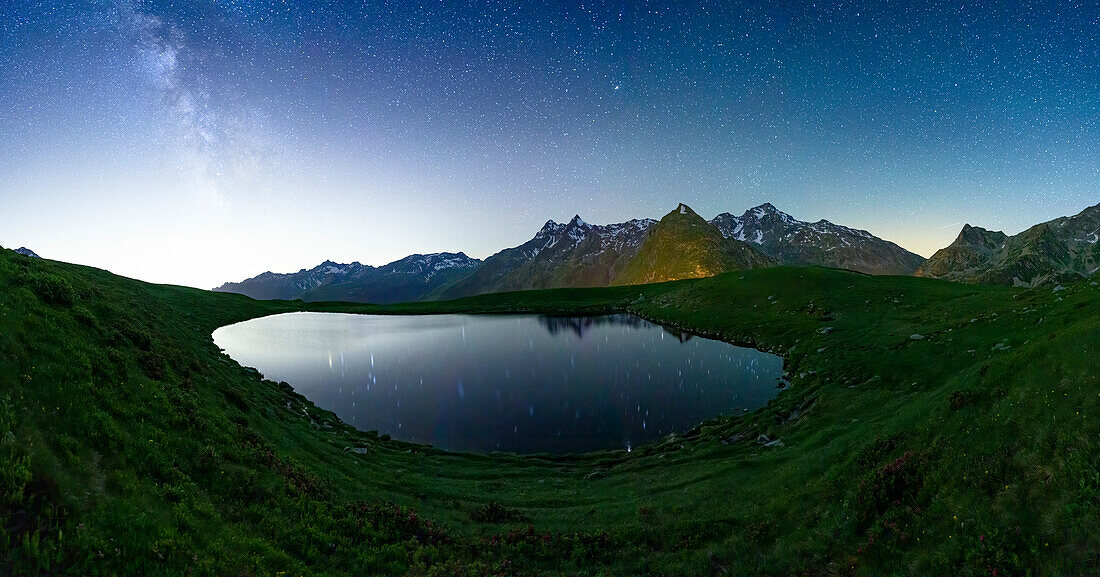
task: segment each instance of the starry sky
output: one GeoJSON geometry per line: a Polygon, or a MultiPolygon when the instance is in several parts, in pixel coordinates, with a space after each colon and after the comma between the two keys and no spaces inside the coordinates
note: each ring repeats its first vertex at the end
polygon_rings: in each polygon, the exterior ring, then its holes
{"type": "Polygon", "coordinates": [[[951,242],[964,222],[1012,233],[1100,202],[1100,7],[1092,1],[972,2],[654,2],[615,0],[580,2],[193,0],[3,1],[0,10],[0,246],[28,246],[45,257],[96,266],[139,279],[207,288],[267,271],[289,272],[330,260],[380,265],[411,253],[461,250],[479,258],[526,241],[549,219],[565,222],[576,212],[593,224],[664,215],[683,201],[707,218],[769,202],[796,217],[863,228],[925,256],[951,242]]]}

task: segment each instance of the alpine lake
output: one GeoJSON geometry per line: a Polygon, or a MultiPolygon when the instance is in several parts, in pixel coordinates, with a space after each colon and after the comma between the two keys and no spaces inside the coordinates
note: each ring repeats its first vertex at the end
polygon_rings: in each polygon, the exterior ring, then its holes
{"type": "Polygon", "coordinates": [[[305,397],[360,430],[374,430],[400,440],[428,444],[451,451],[567,454],[633,448],[673,433],[683,433],[709,418],[755,410],[774,398],[784,383],[782,358],[774,355],[668,329],[631,315],[564,317],[525,315],[426,315],[402,316],[323,313],[284,313],[222,327],[213,332],[214,342],[239,364],[257,369],[267,380],[287,382],[305,397]]]}

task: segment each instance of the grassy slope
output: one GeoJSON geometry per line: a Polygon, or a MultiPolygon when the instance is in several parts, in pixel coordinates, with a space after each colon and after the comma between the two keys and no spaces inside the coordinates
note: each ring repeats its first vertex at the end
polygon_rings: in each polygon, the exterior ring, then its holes
{"type": "Polygon", "coordinates": [[[0,572],[179,574],[186,569],[231,574],[504,573],[787,574],[809,569],[817,573],[954,573],[1095,572],[1100,541],[1100,428],[1095,420],[1100,399],[1100,289],[1085,282],[1058,293],[962,285],[918,278],[872,277],[830,269],[772,268],[658,285],[491,295],[449,302],[391,306],[255,301],[236,295],[140,283],[98,270],[0,253],[0,513],[7,523],[0,549],[0,572]],[[793,385],[767,408],[741,418],[721,419],[639,450],[572,457],[456,456],[358,433],[290,391],[221,356],[208,337],[214,328],[242,319],[305,308],[349,312],[629,312],[785,354],[793,385]],[[755,441],[761,433],[784,443],[767,449],[755,441]]]}

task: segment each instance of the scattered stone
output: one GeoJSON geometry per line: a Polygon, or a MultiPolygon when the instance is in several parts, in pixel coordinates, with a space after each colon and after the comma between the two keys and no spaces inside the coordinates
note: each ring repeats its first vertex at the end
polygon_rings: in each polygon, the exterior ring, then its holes
{"type": "Polygon", "coordinates": [[[825,351],[827,347],[822,347],[817,350],[818,353],[821,353],[825,351]]]}
{"type": "Polygon", "coordinates": [[[343,451],[347,453],[349,452],[355,454],[367,454],[371,451],[366,447],[355,447],[345,446],[343,451]]]}
{"type": "Polygon", "coordinates": [[[834,327],[829,326],[825,326],[817,331],[821,334],[828,334],[834,331],[834,327]]]}
{"type": "Polygon", "coordinates": [[[757,443],[766,447],[781,447],[785,444],[779,439],[770,439],[766,434],[761,434],[756,439],[757,443]]]}
{"type": "Polygon", "coordinates": [[[912,340],[922,340],[926,337],[920,334],[915,333],[910,336],[911,341],[912,340]]]}
{"type": "Polygon", "coordinates": [[[997,351],[1009,350],[1012,347],[1003,342],[1000,342],[993,346],[991,350],[997,351]]]}
{"type": "Polygon", "coordinates": [[[1061,285],[1057,285],[1059,286],[1054,287],[1053,292],[1059,292],[1065,290],[1067,288],[1061,285]]]}

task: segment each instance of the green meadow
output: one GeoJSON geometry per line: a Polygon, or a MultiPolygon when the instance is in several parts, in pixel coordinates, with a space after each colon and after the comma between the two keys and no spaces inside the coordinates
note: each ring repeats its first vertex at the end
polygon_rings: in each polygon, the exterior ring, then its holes
{"type": "Polygon", "coordinates": [[[95,269],[0,252],[0,574],[40,575],[645,575],[1073,575],[1100,574],[1100,287],[1088,280],[1054,290],[968,285],[912,277],[872,276],[834,269],[777,267],[653,285],[504,293],[450,301],[386,306],[251,300],[245,296],[142,283],[95,269]],[[714,420],[634,450],[569,456],[450,453],[353,429],[281,383],[267,382],[221,353],[209,336],[219,326],[266,315],[301,310],[388,314],[474,313],[635,314],[673,328],[781,354],[791,383],[765,409],[714,420]]]}

